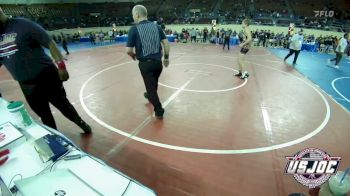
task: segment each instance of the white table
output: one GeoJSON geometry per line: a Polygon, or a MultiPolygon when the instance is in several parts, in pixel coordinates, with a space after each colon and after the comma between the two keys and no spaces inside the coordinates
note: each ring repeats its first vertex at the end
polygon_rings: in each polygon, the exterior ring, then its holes
{"type": "MultiPolygon", "coordinates": [[[[61,160],[54,164],[52,170],[65,168],[69,169],[79,176],[82,179],[97,190],[104,195],[119,196],[117,195],[134,196],[141,196],[156,195],[155,192],[107,165],[102,161],[89,155],[81,158],[82,159],[68,160],[70,161],[61,160]]],[[[35,123],[23,132],[27,139],[25,143],[10,149],[11,152],[9,156],[9,160],[2,166],[0,166],[0,175],[6,184],[8,185],[13,177],[17,175],[13,181],[17,180],[20,179],[19,173],[24,178],[33,176],[47,172],[50,172],[52,162],[44,163],[40,160],[38,153],[34,150],[33,142],[37,139],[51,132],[38,124],[35,123]]],[[[2,124],[11,121],[11,117],[5,107],[7,103],[6,101],[0,98],[0,124],[2,124]]],[[[69,155],[81,153],[86,154],[78,149],[72,148],[76,150],[69,153],[69,155]]],[[[13,182],[10,185],[11,188],[13,186],[13,182]]],[[[19,196],[20,193],[16,194],[19,196]]]]}

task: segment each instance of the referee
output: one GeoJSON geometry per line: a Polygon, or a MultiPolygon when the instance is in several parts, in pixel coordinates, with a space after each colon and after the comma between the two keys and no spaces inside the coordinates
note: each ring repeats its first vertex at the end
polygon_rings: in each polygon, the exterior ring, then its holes
{"type": "Polygon", "coordinates": [[[132,14],[135,24],[135,25],[130,28],[128,35],[127,50],[127,54],[134,60],[139,60],[139,68],[145,84],[146,90],[147,92],[143,95],[154,105],[155,116],[159,119],[163,119],[164,110],[160,102],[157,91],[158,85],[158,80],[160,75],[162,71],[162,48],[161,44],[163,44],[164,50],[164,58],[163,63],[166,68],[169,64],[169,44],[167,39],[163,31],[159,26],[152,22],[147,20],[147,10],[144,6],[140,5],[133,6],[132,14]]]}

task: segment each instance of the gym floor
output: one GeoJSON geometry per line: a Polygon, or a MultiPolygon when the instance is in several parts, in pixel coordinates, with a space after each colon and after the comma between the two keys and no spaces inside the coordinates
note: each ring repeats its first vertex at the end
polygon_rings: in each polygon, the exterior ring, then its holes
{"type": "MultiPolygon", "coordinates": [[[[158,120],[152,115],[153,108],[143,96],[145,89],[136,61],[132,61],[125,53],[124,45],[113,45],[101,47],[76,47],[67,58],[67,64],[70,75],[70,80],[64,83],[69,98],[83,118],[93,126],[93,135],[84,136],[79,128],[64,117],[54,107],[52,110],[60,131],[89,153],[103,160],[108,164],[156,191],[158,195],[284,195],[297,192],[308,194],[308,189],[294,180],[293,176],[283,174],[287,161],[286,156],[291,156],[299,151],[309,147],[318,147],[333,156],[342,156],[340,171],[350,166],[350,147],[349,138],[350,116],[346,106],[349,92],[345,87],[346,79],[335,85],[343,97],[334,96],[322,86],[316,76],[324,71],[315,72],[310,69],[318,65],[307,65],[324,63],[327,56],[315,53],[301,52],[297,66],[293,67],[280,60],[288,51],[279,49],[252,48],[246,57],[247,67],[250,77],[244,81],[232,75],[237,72],[239,48],[232,46],[230,51],[222,50],[222,46],[207,44],[171,44],[170,67],[164,68],[159,83],[159,95],[166,112],[163,120],[158,120]]],[[[7,100],[25,100],[18,85],[7,72],[5,68],[0,68],[0,88],[3,95],[7,100]]],[[[322,64],[322,69],[327,69],[334,79],[347,76],[349,68],[345,59],[339,71],[322,64]]],[[[39,120],[35,114],[28,108],[34,118],[39,120]]]]}

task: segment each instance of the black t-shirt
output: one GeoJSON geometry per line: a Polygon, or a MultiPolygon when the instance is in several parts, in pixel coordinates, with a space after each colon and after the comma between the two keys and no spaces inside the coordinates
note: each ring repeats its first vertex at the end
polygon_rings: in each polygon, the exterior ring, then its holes
{"type": "Polygon", "coordinates": [[[5,25],[1,27],[0,32],[0,63],[4,65],[11,74],[14,79],[21,82],[27,80],[34,79],[38,74],[41,71],[47,67],[51,66],[55,66],[52,61],[50,57],[44,52],[43,46],[48,48],[51,41],[51,38],[43,28],[37,24],[29,20],[22,18],[16,18],[12,19],[8,19],[5,25]]]}

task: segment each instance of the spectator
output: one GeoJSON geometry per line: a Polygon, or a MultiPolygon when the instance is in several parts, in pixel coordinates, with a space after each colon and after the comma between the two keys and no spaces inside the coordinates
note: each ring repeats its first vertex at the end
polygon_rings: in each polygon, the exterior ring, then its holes
{"type": "Polygon", "coordinates": [[[196,42],[196,36],[197,34],[195,29],[193,27],[190,32],[191,42],[192,44],[193,41],[196,42]]]}
{"type": "Polygon", "coordinates": [[[203,42],[206,43],[207,42],[208,34],[208,29],[205,27],[203,31],[203,42]]]}
{"type": "Polygon", "coordinates": [[[333,59],[329,60],[329,62],[331,61],[335,61],[335,63],[334,68],[339,69],[339,63],[341,60],[346,48],[348,44],[349,38],[349,34],[347,33],[345,33],[343,38],[340,39],[337,46],[336,47],[335,51],[336,53],[336,57],[333,59]]]}
{"type": "Polygon", "coordinates": [[[67,98],[66,92],[63,85],[63,81],[67,81],[69,77],[63,58],[56,44],[42,27],[35,23],[26,19],[20,18],[8,18],[0,7],[0,24],[3,28],[0,36],[16,35],[16,39],[12,38],[8,40],[11,46],[10,51],[1,51],[0,56],[4,57],[0,59],[0,66],[3,64],[11,74],[14,79],[18,81],[24,95],[29,105],[33,110],[41,119],[44,124],[56,130],[56,124],[50,108],[49,103],[53,104],[59,110],[70,120],[79,126],[86,133],[91,133],[91,127],[84,121],[81,118],[73,106],[67,98]],[[52,60],[45,52],[42,47],[48,48],[56,64],[52,60]]]}
{"type": "Polygon", "coordinates": [[[297,59],[301,49],[304,38],[303,35],[303,29],[300,29],[298,33],[293,35],[291,39],[290,47],[289,45],[290,50],[289,54],[284,58],[284,62],[285,61],[294,53],[293,67],[294,65],[295,67],[297,59]]]}

